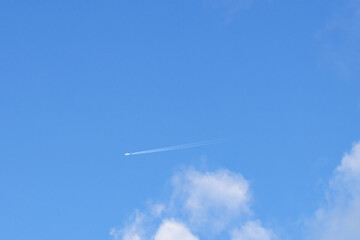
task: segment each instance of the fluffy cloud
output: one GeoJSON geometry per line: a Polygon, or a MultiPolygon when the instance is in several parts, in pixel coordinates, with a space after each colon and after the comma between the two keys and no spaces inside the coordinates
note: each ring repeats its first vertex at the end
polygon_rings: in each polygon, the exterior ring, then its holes
{"type": "Polygon", "coordinates": [[[205,236],[230,235],[232,240],[270,240],[269,231],[263,228],[259,221],[248,222],[239,229],[233,227],[251,218],[249,184],[241,175],[225,170],[220,170],[212,172],[202,172],[192,169],[188,169],[175,175],[172,179],[173,187],[173,192],[168,203],[152,205],[149,209],[146,214],[137,213],[132,223],[119,230],[113,229],[111,233],[115,240],[194,240],[198,240],[205,236]]]}
{"type": "Polygon", "coordinates": [[[311,234],[311,239],[322,240],[336,240],[340,239],[355,240],[360,239],[360,230],[359,226],[360,220],[360,143],[356,143],[353,147],[350,153],[345,154],[340,165],[336,168],[334,176],[330,183],[330,188],[328,194],[328,201],[327,205],[317,210],[313,221],[310,222],[311,234]]]}
{"type": "Polygon", "coordinates": [[[356,144],[355,144],[352,149],[350,153],[345,155],[343,158],[340,166],[338,166],[336,170],[337,178],[340,181],[345,182],[349,182],[356,181],[356,183],[360,183],[360,142],[356,144]]]}
{"type": "MultiPolygon", "coordinates": [[[[251,198],[248,182],[239,174],[224,170],[209,172],[201,172],[190,168],[177,174],[172,178],[173,192],[167,203],[151,205],[149,209],[143,213],[137,211],[132,221],[120,229],[112,229],[110,233],[115,240],[196,240],[219,237],[234,240],[272,240],[277,238],[272,230],[263,227],[260,221],[252,219],[251,198]]],[[[352,150],[344,155],[339,166],[335,169],[334,174],[330,181],[330,185],[327,195],[327,203],[316,211],[315,215],[308,223],[309,230],[308,239],[319,240],[337,240],[341,239],[352,240],[360,240],[360,142],[353,145],[352,150]]]]}
{"type": "Polygon", "coordinates": [[[242,214],[247,214],[250,212],[249,204],[250,198],[248,182],[240,174],[236,174],[226,170],[219,170],[215,172],[207,172],[203,173],[193,170],[190,170],[178,175],[173,178],[174,190],[174,195],[176,200],[180,200],[180,204],[190,217],[189,221],[193,224],[211,224],[213,229],[221,230],[230,220],[242,214]]]}
{"type": "Polygon", "coordinates": [[[173,220],[164,220],[163,222],[157,231],[154,240],[173,240],[177,239],[186,240],[198,240],[198,238],[191,233],[185,225],[179,222],[177,222],[173,220]]]}
{"type": "Polygon", "coordinates": [[[258,221],[248,221],[239,229],[234,229],[231,234],[232,240],[271,240],[273,235],[271,231],[266,229],[262,227],[260,222],[258,221]]]}

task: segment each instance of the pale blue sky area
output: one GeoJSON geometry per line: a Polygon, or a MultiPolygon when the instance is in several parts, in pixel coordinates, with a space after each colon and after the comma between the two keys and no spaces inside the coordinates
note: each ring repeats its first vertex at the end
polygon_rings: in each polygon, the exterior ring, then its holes
{"type": "Polygon", "coordinates": [[[144,1],[129,0],[46,1],[0,0],[0,240],[114,239],[109,233],[111,228],[124,225],[136,209],[145,209],[150,201],[166,201],[171,193],[171,177],[182,169],[192,167],[201,171],[215,171],[225,169],[243,176],[250,184],[253,216],[284,239],[299,239],[303,231],[303,220],[311,216],[325,200],[325,193],[334,170],[339,165],[344,153],[350,151],[353,143],[359,139],[360,105],[360,32],[359,1],[285,1],[281,0],[259,1],[226,0],[144,1]],[[218,144],[166,152],[123,157],[123,153],[219,138],[226,139],[218,144]]]}

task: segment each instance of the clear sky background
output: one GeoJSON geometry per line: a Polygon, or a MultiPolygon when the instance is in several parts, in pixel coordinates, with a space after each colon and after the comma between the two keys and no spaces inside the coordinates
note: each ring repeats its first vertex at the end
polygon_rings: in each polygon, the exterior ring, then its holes
{"type": "MultiPolygon", "coordinates": [[[[306,1],[258,0],[196,0],[174,1],[98,0],[46,1],[0,0],[0,239],[12,240],[73,239],[123,239],[124,227],[137,210],[145,213],[154,202],[168,202],[176,188],[172,180],[181,171],[184,177],[192,171],[217,177],[221,169],[237,179],[241,175],[249,185],[251,213],[246,218],[256,220],[280,239],[305,239],[308,231],[305,222],[313,217],[316,210],[325,204],[330,180],[344,155],[360,137],[360,5],[358,0],[306,1]],[[124,153],[218,138],[225,138],[221,143],[196,148],[134,156],[123,156],[124,153]],[[108,234],[115,227],[118,234],[108,234]]],[[[230,239],[227,229],[208,235],[180,215],[167,212],[167,218],[182,222],[198,239],[230,239]]],[[[235,216],[232,221],[244,225],[244,217],[235,216]]]]}

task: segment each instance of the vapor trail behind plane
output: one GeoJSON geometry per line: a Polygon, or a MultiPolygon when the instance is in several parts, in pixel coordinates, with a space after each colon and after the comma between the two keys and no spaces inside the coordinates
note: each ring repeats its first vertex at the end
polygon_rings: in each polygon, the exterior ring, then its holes
{"type": "Polygon", "coordinates": [[[129,155],[136,155],[152,153],[168,151],[171,151],[181,149],[196,147],[213,144],[217,143],[220,140],[208,140],[206,141],[196,142],[192,143],[179,145],[171,146],[160,148],[153,149],[149,150],[140,151],[131,153],[125,153],[124,155],[128,156],[129,155]]]}

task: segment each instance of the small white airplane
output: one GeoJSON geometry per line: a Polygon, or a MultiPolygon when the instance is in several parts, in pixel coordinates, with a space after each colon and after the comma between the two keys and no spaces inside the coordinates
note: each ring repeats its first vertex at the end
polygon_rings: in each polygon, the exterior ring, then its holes
{"type": "Polygon", "coordinates": [[[131,153],[126,153],[123,155],[127,156],[131,155],[131,153]]]}

